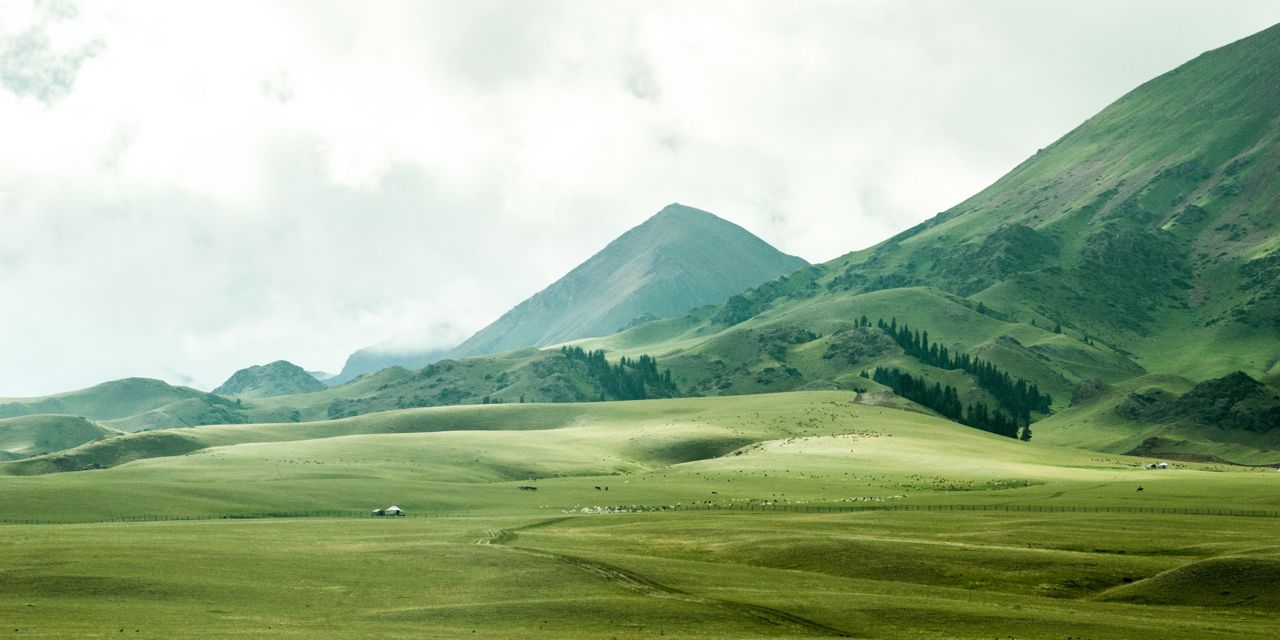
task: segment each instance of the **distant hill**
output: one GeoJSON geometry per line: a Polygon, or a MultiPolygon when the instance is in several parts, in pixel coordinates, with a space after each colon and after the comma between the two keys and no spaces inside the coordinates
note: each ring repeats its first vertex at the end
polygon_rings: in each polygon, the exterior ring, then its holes
{"type": "Polygon", "coordinates": [[[212,392],[216,395],[245,398],[256,398],[305,393],[326,390],[326,385],[300,367],[284,360],[278,360],[265,365],[256,365],[237,371],[226,381],[212,392]]]}
{"type": "Polygon", "coordinates": [[[86,389],[35,398],[0,399],[0,418],[45,414],[63,414],[83,417],[119,431],[135,431],[162,428],[245,422],[244,415],[235,401],[185,387],[173,386],[159,380],[143,378],[129,378],[102,383],[86,389]]]}
{"type": "Polygon", "coordinates": [[[68,449],[108,436],[119,435],[116,431],[110,430],[77,416],[42,414],[0,419],[0,460],[14,460],[68,449]]]}
{"type": "Polygon", "coordinates": [[[427,349],[397,346],[393,340],[387,343],[360,349],[352,353],[347,359],[340,373],[324,381],[327,385],[334,386],[346,383],[361,375],[371,373],[395,366],[416,370],[442,359],[447,354],[447,349],[427,349]]]}
{"type": "Polygon", "coordinates": [[[719,302],[747,288],[808,265],[804,260],[782,253],[744,229],[707,212],[674,203],[615,240],[558,281],[518,305],[448,353],[450,358],[494,353],[555,344],[575,339],[613,334],[638,319],[665,318],[696,307],[719,302]]]}

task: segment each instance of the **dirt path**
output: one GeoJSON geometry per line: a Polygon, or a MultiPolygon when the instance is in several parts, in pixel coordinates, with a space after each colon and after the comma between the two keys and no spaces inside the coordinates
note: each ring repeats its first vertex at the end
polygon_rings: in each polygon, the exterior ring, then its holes
{"type": "Polygon", "coordinates": [[[570,518],[557,518],[509,530],[499,529],[486,529],[483,536],[474,541],[476,545],[497,546],[515,552],[565,563],[624,589],[649,597],[670,599],[727,610],[776,626],[788,628],[810,635],[814,634],[827,637],[852,637],[852,635],[839,629],[774,608],[723,599],[694,595],[662,584],[635,572],[607,563],[571,555],[511,545],[517,537],[516,531],[550,525],[570,518]]]}

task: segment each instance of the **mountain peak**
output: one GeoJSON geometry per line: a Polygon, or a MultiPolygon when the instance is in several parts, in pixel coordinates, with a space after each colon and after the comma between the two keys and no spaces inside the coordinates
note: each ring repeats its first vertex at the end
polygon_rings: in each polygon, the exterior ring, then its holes
{"type": "Polygon", "coordinates": [[[723,220],[722,219],[707,211],[673,202],[667,205],[653,216],[649,219],[654,219],[664,217],[686,217],[690,218],[707,217],[723,220]]]}
{"type": "Polygon", "coordinates": [[[327,387],[299,366],[284,360],[278,360],[264,365],[256,365],[237,371],[212,393],[217,395],[253,398],[306,393],[323,390],[327,387]]]}
{"type": "Polygon", "coordinates": [[[720,302],[748,288],[808,265],[798,257],[786,255],[741,227],[706,211],[673,202],[640,225],[630,229],[555,283],[524,302],[450,352],[449,357],[487,354],[527,347],[540,347],[575,339],[614,333],[640,317],[662,318],[676,315],[698,306],[720,302]]]}

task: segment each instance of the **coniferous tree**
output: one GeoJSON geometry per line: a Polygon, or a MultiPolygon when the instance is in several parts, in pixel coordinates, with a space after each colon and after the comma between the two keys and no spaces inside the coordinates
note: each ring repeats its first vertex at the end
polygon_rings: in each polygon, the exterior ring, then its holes
{"type": "Polygon", "coordinates": [[[561,348],[562,355],[571,360],[585,363],[588,376],[600,386],[599,400],[629,400],[676,396],[678,392],[669,369],[660,372],[655,358],[646,354],[633,359],[624,356],[611,366],[603,350],[585,351],[580,347],[566,347],[561,348]]]}
{"type": "Polygon", "coordinates": [[[915,357],[925,364],[944,369],[960,369],[973,376],[982,388],[992,395],[1003,409],[1007,411],[1014,419],[1023,423],[1030,422],[1032,412],[1049,413],[1053,401],[1049,395],[1040,392],[1037,386],[1024,380],[1014,378],[991,363],[962,353],[953,354],[946,348],[929,340],[927,331],[914,331],[906,322],[900,325],[894,316],[887,325],[882,319],[877,322],[877,326],[888,333],[908,355],[915,357]]]}

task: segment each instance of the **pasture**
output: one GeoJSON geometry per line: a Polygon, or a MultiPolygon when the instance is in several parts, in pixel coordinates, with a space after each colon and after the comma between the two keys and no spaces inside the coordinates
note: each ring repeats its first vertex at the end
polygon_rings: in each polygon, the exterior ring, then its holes
{"type": "Polygon", "coordinates": [[[211,427],[129,435],[85,445],[64,455],[110,468],[54,473],[52,459],[2,465],[0,480],[0,520],[40,519],[60,524],[0,525],[0,635],[10,637],[430,637],[737,638],[748,637],[1137,638],[1170,627],[1196,638],[1261,637],[1273,629],[1280,564],[1280,476],[1275,470],[1181,463],[1168,470],[1145,470],[1146,460],[1000,438],[922,414],[855,402],[854,393],[819,392],[625,403],[464,407],[402,411],[324,423],[211,427]],[[330,510],[358,514],[394,503],[408,510],[410,518],[324,517],[109,523],[116,518],[238,515],[330,510]],[[1254,515],[1190,515],[1210,508],[1254,515]]]}

